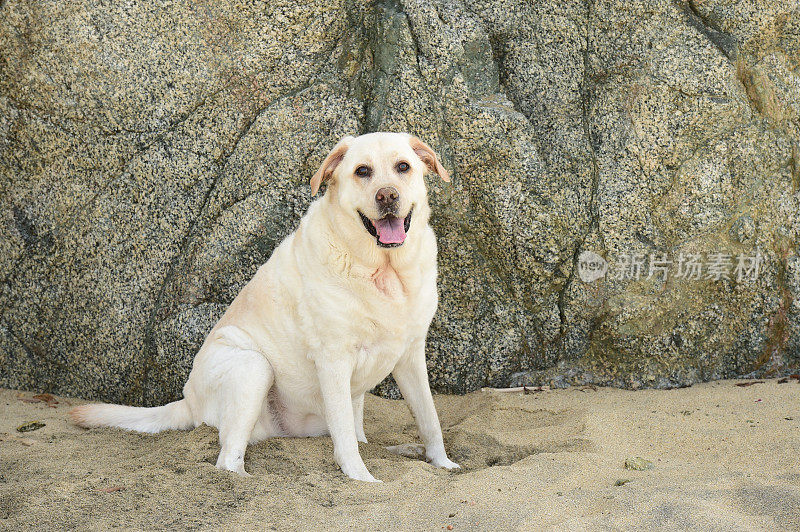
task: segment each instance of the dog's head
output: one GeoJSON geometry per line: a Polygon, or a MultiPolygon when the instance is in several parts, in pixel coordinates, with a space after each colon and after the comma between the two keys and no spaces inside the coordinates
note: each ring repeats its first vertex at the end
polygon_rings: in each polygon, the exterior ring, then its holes
{"type": "Polygon", "coordinates": [[[333,148],[311,180],[312,195],[316,193],[323,182],[328,182],[328,194],[332,194],[336,203],[353,224],[357,225],[374,238],[379,247],[388,248],[402,246],[417,215],[426,224],[428,215],[427,191],[423,177],[429,171],[437,172],[444,181],[449,181],[449,174],[442,166],[435,152],[418,138],[402,133],[372,133],[356,137],[345,137],[333,148]]]}

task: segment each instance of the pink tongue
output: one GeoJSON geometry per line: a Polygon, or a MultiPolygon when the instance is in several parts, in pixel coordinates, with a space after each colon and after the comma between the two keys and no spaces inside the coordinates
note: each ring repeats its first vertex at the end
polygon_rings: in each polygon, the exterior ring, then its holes
{"type": "Polygon", "coordinates": [[[404,227],[404,220],[401,218],[391,217],[378,220],[371,220],[377,232],[379,241],[385,244],[398,243],[402,243],[405,239],[406,235],[404,227]]]}

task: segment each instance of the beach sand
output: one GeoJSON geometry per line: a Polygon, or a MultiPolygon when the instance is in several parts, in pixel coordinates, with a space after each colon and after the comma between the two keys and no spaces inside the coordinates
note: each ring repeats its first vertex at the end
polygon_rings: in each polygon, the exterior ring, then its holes
{"type": "Polygon", "coordinates": [[[800,383],[793,378],[784,383],[774,379],[744,387],[735,384],[749,381],[719,381],[676,390],[626,390],[587,387],[529,393],[480,391],[464,396],[435,396],[450,457],[463,466],[457,473],[440,470],[420,460],[391,454],[384,446],[416,442],[415,424],[403,402],[367,396],[365,426],[369,443],[359,445],[367,467],[383,484],[370,484],[347,480],[335,465],[330,438],[272,439],[249,447],[245,461],[250,479],[215,469],[218,446],[216,430],[203,426],[191,431],[144,435],[113,429],[81,429],[70,424],[66,415],[70,407],[85,401],[56,397],[58,405],[28,402],[34,393],[0,390],[0,530],[79,530],[188,528],[222,530],[275,529],[435,530],[594,529],[630,529],[765,530],[800,529],[800,383]],[[652,470],[625,470],[625,459],[638,456],[653,462],[652,470]],[[46,425],[32,432],[18,433],[16,426],[36,420],[46,425]]]}

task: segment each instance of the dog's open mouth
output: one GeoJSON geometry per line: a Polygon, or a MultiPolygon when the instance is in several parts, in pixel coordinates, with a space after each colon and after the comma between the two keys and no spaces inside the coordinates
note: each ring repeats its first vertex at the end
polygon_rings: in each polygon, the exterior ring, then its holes
{"type": "Polygon", "coordinates": [[[367,231],[376,238],[377,246],[389,248],[397,247],[403,244],[410,226],[413,209],[413,207],[405,218],[400,218],[392,215],[388,215],[380,219],[372,220],[359,211],[357,211],[367,231]]]}

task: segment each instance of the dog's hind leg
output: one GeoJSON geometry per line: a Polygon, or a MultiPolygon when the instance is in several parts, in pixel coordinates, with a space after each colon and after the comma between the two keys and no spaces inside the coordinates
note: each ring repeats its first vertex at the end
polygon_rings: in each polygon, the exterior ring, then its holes
{"type": "Polygon", "coordinates": [[[191,402],[202,405],[198,416],[203,421],[218,428],[221,450],[215,466],[247,476],[244,466],[245,450],[258,420],[266,406],[268,392],[274,381],[274,374],[271,366],[265,357],[250,346],[236,329],[222,335],[204,347],[199,355],[201,362],[195,366],[184,391],[185,396],[199,399],[191,402]]]}
{"type": "Polygon", "coordinates": [[[244,475],[248,474],[244,468],[244,455],[249,440],[267,398],[267,393],[272,385],[274,377],[272,369],[264,356],[254,350],[237,350],[236,354],[232,354],[225,372],[220,375],[220,404],[219,435],[221,450],[215,466],[244,475]]]}

